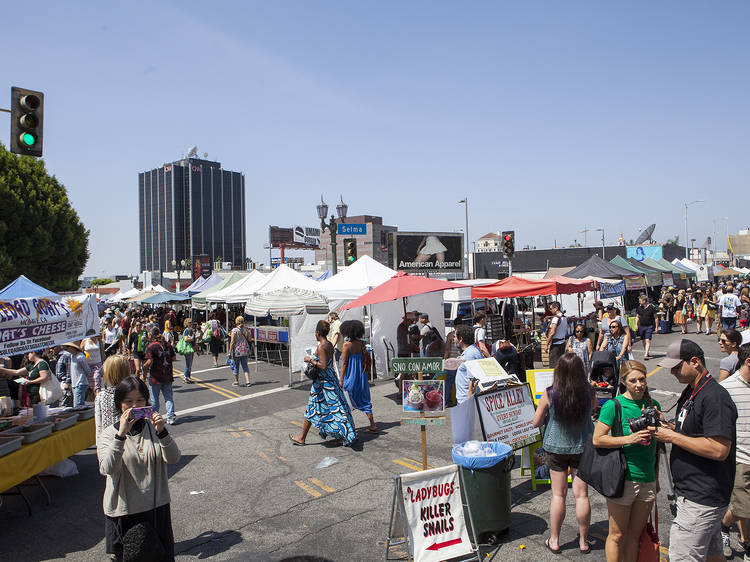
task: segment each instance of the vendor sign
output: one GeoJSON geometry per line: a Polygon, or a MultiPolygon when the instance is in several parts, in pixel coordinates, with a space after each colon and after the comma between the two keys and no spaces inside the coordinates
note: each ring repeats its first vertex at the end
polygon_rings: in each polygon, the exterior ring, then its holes
{"type": "Polygon", "coordinates": [[[458,467],[454,465],[413,473],[400,475],[403,502],[410,539],[411,553],[415,562],[436,562],[473,553],[464,518],[464,510],[462,505],[458,467]]]}
{"type": "Polygon", "coordinates": [[[444,399],[443,380],[402,380],[403,406],[403,412],[429,412],[444,413],[444,399]]]}
{"type": "Polygon", "coordinates": [[[0,355],[13,355],[53,346],[98,334],[98,317],[96,299],[93,294],[85,295],[25,298],[10,300],[0,300],[0,355]]]}
{"type": "Polygon", "coordinates": [[[487,440],[505,443],[516,449],[540,440],[540,430],[532,425],[535,409],[528,385],[522,385],[511,387],[477,396],[477,404],[480,414],[482,426],[487,440]]]}
{"type": "Polygon", "coordinates": [[[624,278],[626,290],[641,290],[646,288],[644,276],[630,276],[624,278]]]}
{"type": "Polygon", "coordinates": [[[443,358],[428,358],[416,357],[414,358],[395,358],[391,359],[391,369],[394,375],[403,374],[413,374],[422,373],[426,374],[435,373],[439,373],[443,371],[443,358]]]}
{"type": "Polygon", "coordinates": [[[554,369],[538,369],[536,370],[527,370],[527,380],[531,389],[535,404],[538,404],[542,396],[546,389],[552,386],[554,377],[554,369]]]}

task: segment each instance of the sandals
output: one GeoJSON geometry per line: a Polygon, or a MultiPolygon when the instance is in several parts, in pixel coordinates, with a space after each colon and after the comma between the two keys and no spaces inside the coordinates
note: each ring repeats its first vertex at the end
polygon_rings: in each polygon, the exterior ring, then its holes
{"type": "Polygon", "coordinates": [[[238,381],[234,381],[233,383],[232,381],[232,386],[239,386],[239,382],[238,381]]]}
{"type": "Polygon", "coordinates": [[[560,554],[561,550],[561,548],[553,549],[549,544],[549,539],[550,538],[546,539],[544,543],[545,545],[549,550],[551,552],[554,554],[560,554]]]}
{"type": "Polygon", "coordinates": [[[379,434],[379,429],[378,431],[377,427],[369,427],[361,431],[371,434],[379,434]]]}
{"type": "Polygon", "coordinates": [[[288,434],[288,436],[293,445],[298,446],[304,446],[307,444],[306,443],[298,441],[298,440],[294,438],[293,434],[288,434]]]}

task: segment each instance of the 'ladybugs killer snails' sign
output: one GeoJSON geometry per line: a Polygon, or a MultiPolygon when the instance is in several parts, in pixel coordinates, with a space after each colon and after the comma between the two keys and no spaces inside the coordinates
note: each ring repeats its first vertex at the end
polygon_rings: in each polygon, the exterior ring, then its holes
{"type": "Polygon", "coordinates": [[[401,487],[405,515],[408,525],[412,552],[415,562],[435,562],[473,553],[473,549],[466,528],[462,503],[458,470],[456,464],[440,468],[400,475],[401,487]]]}

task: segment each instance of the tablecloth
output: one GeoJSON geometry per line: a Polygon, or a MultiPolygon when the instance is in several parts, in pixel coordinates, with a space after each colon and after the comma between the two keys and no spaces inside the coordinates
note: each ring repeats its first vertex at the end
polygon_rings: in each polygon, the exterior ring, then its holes
{"type": "Polygon", "coordinates": [[[23,445],[21,449],[0,458],[0,492],[4,492],[39,473],[48,467],[77,453],[89,447],[95,443],[95,420],[91,418],[62,431],[54,432],[49,436],[30,444],[23,445]]]}

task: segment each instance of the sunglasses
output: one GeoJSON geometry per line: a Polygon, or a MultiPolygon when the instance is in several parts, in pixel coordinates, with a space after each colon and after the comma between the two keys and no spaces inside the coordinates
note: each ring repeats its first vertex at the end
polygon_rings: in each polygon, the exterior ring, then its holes
{"type": "Polygon", "coordinates": [[[620,328],[621,327],[617,324],[612,324],[608,327],[610,327],[610,329],[620,328]]]}
{"type": "Polygon", "coordinates": [[[584,330],[581,330],[577,329],[576,328],[575,333],[584,333],[584,330]]]}
{"type": "Polygon", "coordinates": [[[720,343],[724,343],[724,344],[728,343],[728,339],[724,338],[720,338],[719,341],[720,343]]]}

